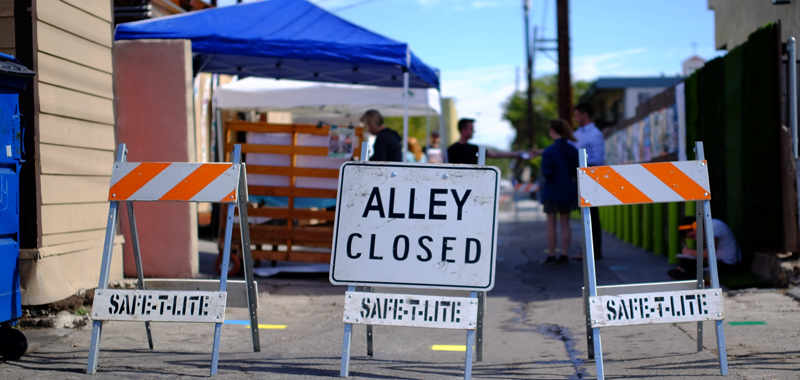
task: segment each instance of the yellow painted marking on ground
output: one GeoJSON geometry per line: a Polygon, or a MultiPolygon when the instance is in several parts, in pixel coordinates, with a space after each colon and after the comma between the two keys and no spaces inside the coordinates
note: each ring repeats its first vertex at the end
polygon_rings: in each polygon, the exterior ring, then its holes
{"type": "Polygon", "coordinates": [[[433,345],[431,349],[435,351],[451,351],[462,352],[466,352],[466,345],[433,345]]]}
{"type": "MultiPolygon", "coordinates": [[[[561,252],[561,248],[557,248],[556,247],[555,252],[561,252]]],[[[547,248],[543,250],[544,253],[548,253],[549,252],[549,248],[548,250],[547,248]]]]}
{"type": "Polygon", "coordinates": [[[263,324],[259,324],[259,329],[284,329],[288,326],[286,325],[275,325],[263,324]]]}

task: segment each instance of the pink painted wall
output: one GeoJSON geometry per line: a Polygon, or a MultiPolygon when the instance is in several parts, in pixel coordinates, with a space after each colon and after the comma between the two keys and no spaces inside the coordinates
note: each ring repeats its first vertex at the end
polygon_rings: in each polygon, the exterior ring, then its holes
{"type": "MultiPolygon", "coordinates": [[[[117,143],[126,143],[128,150],[128,162],[194,162],[194,124],[192,108],[192,73],[190,40],[134,40],[114,42],[113,51],[117,143]]],[[[196,204],[181,202],[138,202],[134,205],[142,256],[144,276],[152,278],[192,278],[198,273],[197,230],[196,204]]],[[[137,277],[129,230],[127,208],[122,205],[120,219],[126,242],[123,247],[124,257],[124,272],[126,277],[137,277]]]]}

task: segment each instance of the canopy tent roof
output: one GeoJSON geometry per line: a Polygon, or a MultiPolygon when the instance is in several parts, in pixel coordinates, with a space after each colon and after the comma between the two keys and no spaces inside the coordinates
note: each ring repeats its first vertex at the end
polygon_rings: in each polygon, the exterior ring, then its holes
{"type": "MultiPolygon", "coordinates": [[[[376,109],[384,116],[403,116],[403,90],[399,88],[337,84],[323,84],[300,81],[265,79],[251,77],[221,86],[216,93],[217,107],[224,109],[255,109],[261,111],[274,111],[291,112],[295,121],[299,123],[315,123],[321,121],[327,124],[358,124],[360,117],[366,110],[376,109]]],[[[410,89],[409,94],[409,116],[424,116],[429,113],[438,115],[439,109],[438,98],[433,94],[428,93],[434,89],[410,89]]]]}
{"type": "Polygon", "coordinates": [[[436,70],[426,65],[409,50],[408,44],[390,39],[353,24],[305,0],[267,0],[205,10],[178,15],[118,25],[115,34],[115,40],[144,39],[191,39],[196,71],[243,76],[252,76],[336,83],[364,84],[388,87],[403,87],[403,70],[410,71],[410,88],[439,88],[439,80],[436,70]]]}

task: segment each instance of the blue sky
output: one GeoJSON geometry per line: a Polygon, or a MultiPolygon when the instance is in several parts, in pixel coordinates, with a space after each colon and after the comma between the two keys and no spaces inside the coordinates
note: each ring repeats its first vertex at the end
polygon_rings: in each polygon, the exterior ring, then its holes
{"type": "MultiPolygon", "coordinates": [[[[318,5],[354,23],[391,38],[409,43],[413,51],[428,64],[441,70],[443,96],[455,98],[459,116],[477,118],[475,143],[507,148],[515,133],[508,123],[501,120],[501,103],[514,91],[517,66],[524,76],[524,38],[521,0],[313,0],[318,5]]],[[[693,42],[698,56],[708,59],[725,52],[714,51],[714,17],[705,0],[570,0],[572,50],[572,73],[574,79],[592,80],[600,76],[626,76],[677,75],[681,70],[681,62],[693,54],[693,42]]],[[[544,29],[544,38],[555,38],[555,0],[531,0],[532,24],[544,29]]],[[[555,52],[549,52],[550,58],[542,53],[537,54],[535,72],[537,76],[556,73],[555,52]]],[[[235,0],[219,0],[219,6],[234,4],[235,0]]]]}

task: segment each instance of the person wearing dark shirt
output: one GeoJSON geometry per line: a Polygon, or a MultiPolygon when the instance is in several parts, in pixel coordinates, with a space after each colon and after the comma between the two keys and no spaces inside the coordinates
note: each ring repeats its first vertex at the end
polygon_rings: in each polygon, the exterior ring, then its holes
{"type": "Polygon", "coordinates": [[[570,124],[563,120],[551,120],[549,133],[554,142],[542,152],[541,171],[545,180],[541,195],[541,201],[544,206],[544,211],[547,215],[548,239],[548,256],[542,265],[565,264],[569,262],[568,256],[571,239],[570,213],[578,207],[577,179],[578,157],[578,150],[568,143],[575,140],[570,124]],[[560,221],[562,237],[562,255],[556,259],[555,252],[557,237],[557,217],[560,221]]]}
{"type": "Polygon", "coordinates": [[[384,121],[382,116],[377,110],[368,110],[360,119],[370,133],[376,136],[373,150],[373,154],[368,161],[381,161],[402,162],[402,150],[401,143],[402,139],[398,133],[384,126],[384,121]]]}
{"type": "MultiPolygon", "coordinates": [[[[467,143],[473,137],[474,131],[474,119],[463,118],[458,121],[458,128],[460,135],[460,140],[448,147],[448,162],[459,164],[478,164],[478,158],[479,146],[467,143]]],[[[488,149],[486,151],[486,157],[491,158],[509,158],[519,156],[520,152],[505,152],[488,149]]]]}

